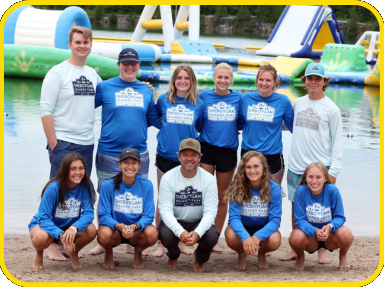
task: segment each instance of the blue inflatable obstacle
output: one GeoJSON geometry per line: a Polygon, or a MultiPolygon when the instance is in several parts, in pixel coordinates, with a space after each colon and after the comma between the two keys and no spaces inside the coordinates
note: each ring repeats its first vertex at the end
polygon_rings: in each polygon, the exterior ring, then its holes
{"type": "Polygon", "coordinates": [[[72,6],[60,11],[36,9],[32,6],[29,5],[23,6],[13,11],[7,19],[4,26],[4,44],[28,45],[52,47],[64,49],[68,49],[68,32],[72,26],[82,26],[91,29],[91,24],[87,14],[84,10],[76,6],[72,6]]]}

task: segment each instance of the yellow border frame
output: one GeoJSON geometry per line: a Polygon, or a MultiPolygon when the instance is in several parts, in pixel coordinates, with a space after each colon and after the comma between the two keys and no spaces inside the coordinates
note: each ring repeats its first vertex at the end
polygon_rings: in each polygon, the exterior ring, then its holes
{"type": "MultiPolygon", "coordinates": [[[[324,1],[333,5],[355,5],[364,7],[371,11],[376,17],[379,23],[381,32],[384,27],[383,19],[376,8],[367,3],[355,0],[313,1],[294,0],[286,1],[276,0],[273,5],[324,5],[324,1]]],[[[4,213],[0,211],[0,266],[5,276],[12,282],[20,286],[48,286],[53,282],[27,282],[21,281],[13,277],[7,269],[4,260],[4,213]]],[[[363,286],[372,283],[380,274],[384,265],[383,253],[384,251],[384,241],[382,237],[384,228],[384,220],[380,221],[380,259],[378,267],[374,273],[364,281],[339,283],[329,282],[328,284],[343,286],[363,286]]],[[[26,0],[17,3],[8,8],[2,17],[0,23],[1,31],[4,31],[4,24],[6,19],[15,9],[25,5],[49,5],[53,2],[46,0],[26,0]]],[[[59,286],[78,284],[83,284],[80,286],[90,286],[94,284],[101,286],[105,284],[112,284],[120,286],[126,286],[126,284],[132,284],[136,286],[142,284],[149,286],[154,283],[129,283],[125,282],[113,283],[104,282],[100,283],[88,282],[80,283],[63,282],[59,283],[53,283],[59,286]]],[[[71,5],[88,5],[86,4],[99,5],[105,3],[105,0],[79,0],[75,1],[65,0],[59,0],[54,4],[71,5]]],[[[0,182],[4,182],[4,118],[1,122],[2,131],[0,137],[0,149],[2,152],[0,158],[0,182]]],[[[297,282],[287,283],[271,282],[269,283],[261,283],[270,286],[275,286],[282,284],[293,286],[310,284],[318,286],[328,282],[311,283],[307,282],[297,282]]],[[[4,66],[0,65],[0,96],[0,100],[4,103],[4,66]]],[[[232,5],[234,1],[225,0],[219,1],[209,1],[209,4],[215,5],[232,5]]],[[[189,283],[172,282],[168,283],[155,283],[160,286],[181,284],[191,286],[196,283],[189,283]]],[[[108,5],[120,5],[126,1],[120,0],[110,0],[108,5]]],[[[4,186],[1,187],[0,206],[4,206],[4,186]]],[[[384,282],[384,275],[374,282],[375,287],[384,282]]],[[[158,5],[159,1],[145,1],[147,5],[158,5]]],[[[254,1],[247,0],[240,3],[247,5],[254,5],[254,1]]],[[[169,4],[180,4],[180,1],[160,1],[169,4]]],[[[187,1],[196,4],[207,4],[207,1],[187,1]]],[[[2,60],[4,53],[4,46],[0,46],[2,60]]],[[[383,207],[384,197],[380,197],[380,207],[383,207]]],[[[4,43],[4,35],[0,32],[0,40],[4,43]]],[[[251,283],[235,283],[236,284],[243,284],[249,286],[258,282],[251,283]]],[[[384,78],[382,77],[379,84],[384,87],[384,78]]],[[[380,170],[380,177],[384,179],[384,171],[380,170]]],[[[384,219],[384,214],[382,208],[380,211],[381,218],[384,219]]],[[[381,164],[383,161],[384,156],[381,152],[380,159],[381,164]]],[[[370,1],[376,1],[375,5],[379,5],[378,2],[383,0],[367,0],[370,1]]],[[[382,117],[379,124],[383,126],[384,121],[382,117]]],[[[229,285],[233,283],[219,282],[221,284],[229,285]]],[[[4,105],[0,105],[2,113],[4,111],[4,105]]],[[[382,191],[383,184],[381,181],[380,186],[380,191],[382,191]]],[[[205,284],[215,284],[213,283],[202,283],[205,284]]],[[[261,5],[266,3],[257,3],[261,5]]],[[[381,59],[382,64],[384,59],[381,59]]],[[[11,0],[12,2],[18,0],[11,0]]]]}

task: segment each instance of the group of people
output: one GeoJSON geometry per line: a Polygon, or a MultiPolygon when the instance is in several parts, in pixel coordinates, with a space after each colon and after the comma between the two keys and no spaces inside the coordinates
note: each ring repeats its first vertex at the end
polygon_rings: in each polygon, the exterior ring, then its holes
{"type": "Polygon", "coordinates": [[[282,193],[281,184],[285,169],[281,130],[284,123],[293,135],[287,175],[289,199],[292,203],[292,232],[288,241],[293,249],[279,260],[296,260],[296,269],[304,270],[304,251],[311,253],[319,250],[319,263],[329,263],[325,250],[340,249],[340,268],[349,268],[347,252],[353,241],[353,234],[344,224],[345,220],[341,196],[335,184],[341,166],[342,150],[342,124],[340,110],[324,93],[329,81],[321,64],[309,64],[302,79],[309,94],[296,100],[293,106],[287,96],[275,92],[278,86],[277,71],[270,65],[260,67],[256,80],[257,91],[244,94],[230,90],[234,75],[230,65],[223,63],[217,65],[213,74],[215,89],[198,92],[194,71],[188,64],[181,64],[174,71],[167,92],[159,96],[156,105],[150,87],[136,79],[141,62],[135,49],[126,48],[120,52],[117,64],[121,75],[103,82],[95,71],[85,65],[92,43],[92,32],[87,28],[73,27],[69,34],[70,59],[52,68],[44,79],[41,95],[41,114],[51,166],[50,180],[42,191],[40,208],[29,225],[31,239],[37,253],[32,268],[43,269],[43,250],[47,249],[49,259],[66,260],[63,255],[71,256],[73,268],[81,268],[78,251],[97,237],[98,245],[91,250],[91,255],[105,252],[103,268],[114,269],[113,247],[127,243],[127,253],[134,253],[133,268],[143,268],[143,250],[157,243],[157,251],[152,255],[160,257],[167,248],[167,268],[176,269],[180,253],[194,254],[195,260],[193,270],[202,272],[212,252],[222,252],[218,240],[229,212],[228,226],[224,232],[227,245],[238,253],[237,269],[246,269],[246,255],[257,255],[259,269],[268,268],[266,256],[279,248],[282,239],[279,230],[282,213],[282,193]],[[150,125],[158,128],[156,161],[159,196],[155,209],[153,183],[148,179],[149,159],[147,147],[147,130],[150,125]],[[95,192],[89,177],[92,168],[94,109],[102,105],[102,124],[96,159],[99,200],[94,212],[95,192]],[[238,131],[242,131],[241,158],[237,168],[238,131]],[[98,229],[93,225],[94,213],[98,214],[98,229]],[[187,246],[198,245],[194,251],[187,246]],[[152,223],[155,218],[156,228],[152,223]]]}

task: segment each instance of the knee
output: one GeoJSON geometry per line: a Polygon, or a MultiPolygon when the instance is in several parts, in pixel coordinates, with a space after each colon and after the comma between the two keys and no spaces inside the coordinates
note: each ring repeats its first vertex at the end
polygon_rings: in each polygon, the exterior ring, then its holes
{"type": "Polygon", "coordinates": [[[155,244],[157,242],[159,233],[157,229],[157,228],[152,225],[145,227],[143,234],[144,233],[148,245],[151,246],[155,244]]]}
{"type": "Polygon", "coordinates": [[[225,238],[226,242],[229,247],[236,245],[236,241],[237,243],[240,239],[235,233],[230,226],[231,225],[228,225],[225,231],[225,238]]]}
{"type": "Polygon", "coordinates": [[[92,240],[96,237],[97,231],[95,226],[92,222],[86,229],[85,231],[88,237],[92,238],[92,240]]]}
{"type": "Polygon", "coordinates": [[[281,235],[279,231],[277,231],[271,235],[268,240],[268,246],[271,251],[275,251],[276,250],[280,247],[281,243],[281,235]]]}
{"type": "Polygon", "coordinates": [[[36,248],[41,248],[45,249],[49,247],[49,246],[52,242],[52,237],[48,235],[45,231],[41,230],[40,232],[36,232],[33,236],[32,241],[33,246],[36,248]]]}
{"type": "Polygon", "coordinates": [[[305,238],[303,231],[299,230],[301,229],[296,229],[294,230],[293,230],[289,238],[289,243],[292,248],[296,247],[301,245],[305,238]]]}
{"type": "Polygon", "coordinates": [[[98,243],[102,246],[105,246],[109,245],[111,239],[113,234],[112,229],[111,229],[108,227],[100,227],[97,232],[97,239],[98,243]]]}
{"type": "Polygon", "coordinates": [[[348,245],[352,243],[354,239],[354,237],[351,231],[348,227],[342,226],[337,230],[336,234],[339,240],[342,244],[348,245]]]}

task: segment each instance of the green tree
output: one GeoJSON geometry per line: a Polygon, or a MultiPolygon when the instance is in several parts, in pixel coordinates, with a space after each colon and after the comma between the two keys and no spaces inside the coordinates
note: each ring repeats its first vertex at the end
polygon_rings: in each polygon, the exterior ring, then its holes
{"type": "Polygon", "coordinates": [[[96,5],[94,11],[94,16],[96,21],[99,21],[103,16],[104,15],[103,8],[101,5],[96,5]]]}
{"type": "Polygon", "coordinates": [[[352,8],[350,11],[350,18],[348,21],[347,33],[347,37],[355,38],[357,35],[357,26],[358,28],[357,17],[356,6],[352,6],[352,8]]]}
{"type": "Polygon", "coordinates": [[[249,21],[251,18],[251,14],[249,10],[246,6],[242,6],[239,10],[237,14],[236,15],[235,20],[240,21],[249,21]]]}
{"type": "Polygon", "coordinates": [[[110,23],[112,24],[116,24],[117,22],[117,17],[115,13],[113,12],[112,12],[109,18],[110,23]]]}
{"type": "Polygon", "coordinates": [[[215,16],[217,17],[215,18],[226,17],[229,15],[227,11],[227,7],[225,6],[218,6],[216,10],[215,16]]]}

